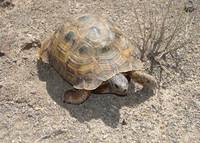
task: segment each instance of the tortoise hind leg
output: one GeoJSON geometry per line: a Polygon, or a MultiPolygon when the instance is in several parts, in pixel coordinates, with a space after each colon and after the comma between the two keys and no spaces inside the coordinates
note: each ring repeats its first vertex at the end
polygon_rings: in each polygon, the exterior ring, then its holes
{"type": "Polygon", "coordinates": [[[143,89],[149,91],[154,91],[157,86],[157,82],[155,78],[152,76],[142,71],[131,71],[129,75],[131,79],[132,79],[136,82],[142,85],[143,85],[143,89]]]}
{"type": "Polygon", "coordinates": [[[63,102],[65,103],[74,104],[80,104],[84,102],[90,95],[90,91],[85,90],[71,89],[73,90],[66,91],[64,94],[63,102]]]}

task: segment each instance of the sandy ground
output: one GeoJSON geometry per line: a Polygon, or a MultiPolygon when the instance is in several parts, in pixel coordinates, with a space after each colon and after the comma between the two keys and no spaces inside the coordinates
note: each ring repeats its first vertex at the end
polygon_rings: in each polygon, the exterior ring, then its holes
{"type": "MultiPolygon", "coordinates": [[[[114,142],[139,142],[174,142],[196,143],[200,142],[200,57],[200,9],[198,0],[194,1],[197,9],[192,13],[195,17],[192,25],[193,41],[193,45],[183,51],[184,58],[181,62],[181,67],[185,74],[184,78],[178,74],[174,78],[170,84],[163,88],[154,96],[148,97],[137,94],[125,97],[119,97],[112,95],[92,95],[85,103],[78,106],[63,104],[61,100],[62,94],[70,86],[48,65],[42,65],[37,63],[36,54],[36,48],[27,48],[31,47],[29,43],[35,39],[41,40],[54,30],[70,16],[82,13],[93,13],[105,15],[116,21],[124,32],[132,38],[131,34],[135,27],[132,7],[136,2],[136,0],[68,0],[0,0],[0,85],[0,142],[8,143],[41,142],[75,143],[114,142]],[[26,44],[27,50],[20,51],[26,44]]],[[[184,1],[179,1],[181,6],[184,1]]]]}

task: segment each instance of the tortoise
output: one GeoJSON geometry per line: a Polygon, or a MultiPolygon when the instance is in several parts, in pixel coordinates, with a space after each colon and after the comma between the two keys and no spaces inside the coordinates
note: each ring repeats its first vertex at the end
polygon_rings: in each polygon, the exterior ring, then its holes
{"type": "Polygon", "coordinates": [[[118,26],[106,18],[97,15],[85,14],[86,15],[77,16],[62,25],[48,38],[42,42],[42,46],[39,48],[38,53],[39,59],[53,66],[56,71],[61,75],[63,79],[70,83],[74,88],[65,92],[63,98],[63,102],[73,104],[81,104],[93,93],[109,93],[123,96],[127,95],[132,80],[142,85],[146,89],[153,91],[156,87],[157,83],[154,77],[144,72],[143,64],[139,57],[138,49],[134,47],[122,31],[118,27],[118,26]]]}

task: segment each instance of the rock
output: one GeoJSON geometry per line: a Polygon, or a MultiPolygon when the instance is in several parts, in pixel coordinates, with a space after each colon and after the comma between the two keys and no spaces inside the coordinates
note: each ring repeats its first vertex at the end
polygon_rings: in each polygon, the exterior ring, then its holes
{"type": "Polygon", "coordinates": [[[189,13],[193,12],[196,8],[194,6],[193,0],[188,0],[185,4],[184,11],[188,13],[189,13]]]}
{"type": "Polygon", "coordinates": [[[0,7],[6,8],[7,7],[14,7],[14,3],[13,5],[12,0],[0,0],[0,7]]]}

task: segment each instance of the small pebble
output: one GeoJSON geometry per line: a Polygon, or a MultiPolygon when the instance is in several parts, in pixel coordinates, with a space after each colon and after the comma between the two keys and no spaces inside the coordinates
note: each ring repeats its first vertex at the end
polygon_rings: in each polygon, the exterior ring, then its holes
{"type": "Polygon", "coordinates": [[[5,53],[0,51],[0,57],[5,56],[5,53]]]}
{"type": "Polygon", "coordinates": [[[126,123],[125,119],[123,119],[121,124],[123,125],[127,125],[127,121],[126,123]]]}
{"type": "Polygon", "coordinates": [[[35,95],[36,93],[36,91],[31,91],[30,94],[35,95]]]}

